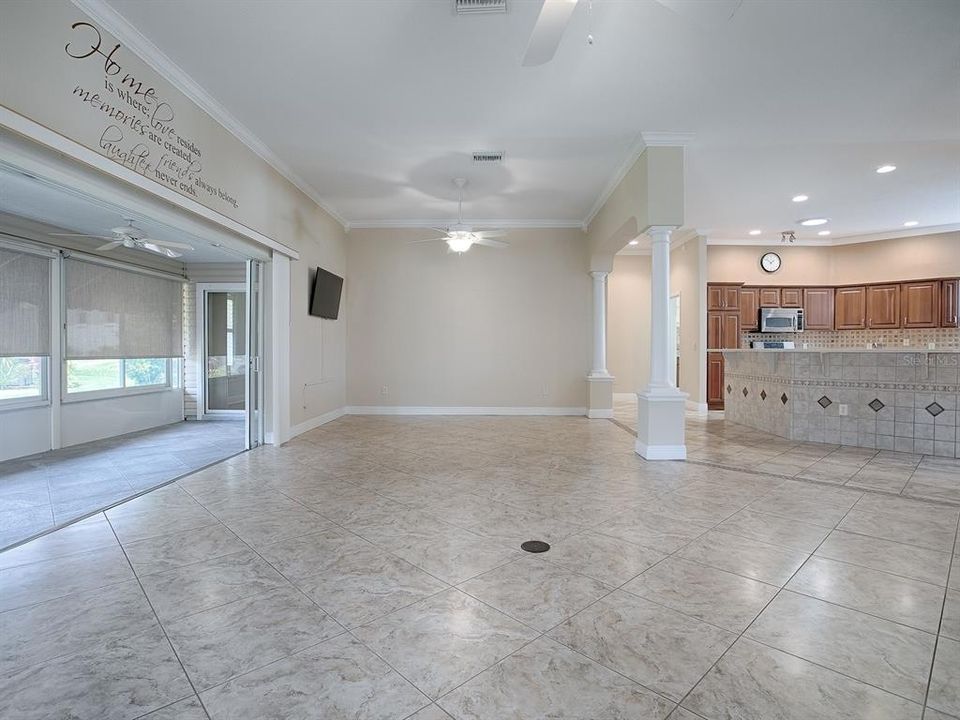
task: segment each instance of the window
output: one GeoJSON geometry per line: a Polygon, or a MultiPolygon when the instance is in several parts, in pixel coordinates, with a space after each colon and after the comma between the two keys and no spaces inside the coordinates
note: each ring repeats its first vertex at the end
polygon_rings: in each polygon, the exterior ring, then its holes
{"type": "Polygon", "coordinates": [[[38,356],[33,357],[0,357],[0,404],[6,404],[20,401],[45,399],[46,395],[45,388],[47,358],[38,356]]]}
{"type": "Polygon", "coordinates": [[[106,391],[119,391],[127,389],[157,389],[170,386],[171,362],[168,358],[136,359],[99,359],[67,360],[67,394],[88,393],[106,391]]]}
{"type": "Polygon", "coordinates": [[[50,257],[0,246],[0,410],[47,402],[47,371],[51,337],[50,314],[50,257]]]}
{"type": "Polygon", "coordinates": [[[85,399],[171,388],[182,347],[181,326],[182,283],[138,272],[68,257],[64,262],[65,274],[66,363],[65,382],[67,395],[75,399],[85,399]]]}

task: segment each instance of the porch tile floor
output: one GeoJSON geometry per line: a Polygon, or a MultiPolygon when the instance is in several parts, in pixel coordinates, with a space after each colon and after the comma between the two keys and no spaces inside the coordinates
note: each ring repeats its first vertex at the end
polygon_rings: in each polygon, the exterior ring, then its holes
{"type": "MultiPolygon", "coordinates": [[[[577,418],[344,417],[286,444],[243,453],[0,555],[0,717],[195,720],[388,718],[419,720],[587,719],[764,720],[960,718],[960,507],[844,485],[699,462],[647,463],[634,454],[631,436],[614,422],[577,418]],[[554,547],[539,556],[518,550],[525,539],[547,539],[554,547]]],[[[691,444],[702,453],[766,452],[764,445],[711,417],[691,424],[691,444]]],[[[798,465],[820,450],[783,451],[777,466],[798,465]]],[[[838,465],[864,463],[836,448],[838,465]]]]}
{"type": "Polygon", "coordinates": [[[0,550],[66,524],[210,464],[242,451],[244,447],[244,425],[242,421],[216,418],[198,422],[183,422],[0,463],[0,550]]]}
{"type": "MultiPolygon", "coordinates": [[[[960,504],[960,459],[836,445],[794,441],[723,421],[723,412],[712,412],[705,414],[687,414],[687,447],[689,460],[733,468],[915,498],[960,504]]],[[[636,433],[636,399],[614,400],[614,421],[636,433]]]]}

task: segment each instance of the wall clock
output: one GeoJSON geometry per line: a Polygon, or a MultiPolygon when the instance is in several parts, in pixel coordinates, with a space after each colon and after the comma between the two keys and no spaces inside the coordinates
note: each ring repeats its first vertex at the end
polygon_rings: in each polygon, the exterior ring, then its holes
{"type": "Polygon", "coordinates": [[[774,252],[766,252],[760,259],[761,268],[768,273],[773,273],[779,270],[782,264],[782,260],[778,254],[774,252]]]}

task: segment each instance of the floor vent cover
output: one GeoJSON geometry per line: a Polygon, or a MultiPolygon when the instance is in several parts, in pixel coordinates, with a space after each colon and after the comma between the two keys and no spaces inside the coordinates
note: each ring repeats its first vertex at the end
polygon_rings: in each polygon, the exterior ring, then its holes
{"type": "Polygon", "coordinates": [[[528,552],[535,553],[540,553],[548,551],[550,549],[550,545],[545,542],[537,540],[530,540],[532,541],[527,541],[521,544],[521,549],[528,552]]]}
{"type": "Polygon", "coordinates": [[[502,13],[506,12],[506,0],[454,0],[455,7],[457,13],[502,13]]]}

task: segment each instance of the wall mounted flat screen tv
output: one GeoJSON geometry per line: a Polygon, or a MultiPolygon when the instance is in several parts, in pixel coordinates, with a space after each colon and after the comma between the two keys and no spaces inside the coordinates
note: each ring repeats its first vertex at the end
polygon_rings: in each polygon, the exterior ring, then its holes
{"type": "Polygon", "coordinates": [[[318,267],[315,280],[313,285],[310,303],[310,315],[333,320],[338,318],[342,287],[343,283],[343,278],[318,267]]]}

